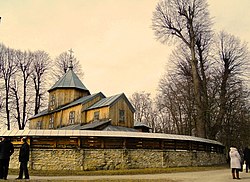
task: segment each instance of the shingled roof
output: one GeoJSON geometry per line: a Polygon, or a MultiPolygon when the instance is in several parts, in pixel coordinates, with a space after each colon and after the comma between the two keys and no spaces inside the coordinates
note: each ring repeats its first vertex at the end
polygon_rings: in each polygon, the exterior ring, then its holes
{"type": "Polygon", "coordinates": [[[98,109],[96,108],[99,108],[109,106],[113,105],[113,104],[121,98],[123,98],[127,103],[129,107],[132,111],[133,112],[135,112],[135,109],[134,108],[127,98],[123,92],[122,94],[120,94],[104,98],[103,98],[99,101],[88,108],[84,110],[98,109]]]}
{"type": "Polygon", "coordinates": [[[89,92],[89,91],[84,85],[78,77],[74,72],[72,68],[69,68],[69,69],[55,84],[48,90],[49,92],[58,88],[74,88],[87,91],[89,92]]]}

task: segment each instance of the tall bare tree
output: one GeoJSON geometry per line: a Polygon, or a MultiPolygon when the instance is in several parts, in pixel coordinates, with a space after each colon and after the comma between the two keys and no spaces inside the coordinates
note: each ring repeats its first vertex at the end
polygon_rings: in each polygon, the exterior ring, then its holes
{"type": "Polygon", "coordinates": [[[181,60],[185,58],[185,54],[180,54],[181,50],[178,55],[174,56],[176,52],[173,52],[172,56],[173,62],[177,61],[174,67],[167,70],[165,75],[160,79],[159,86],[159,92],[157,96],[157,106],[160,111],[164,111],[163,113],[169,118],[167,122],[172,123],[169,127],[168,131],[172,133],[181,134],[192,135],[195,127],[195,123],[196,111],[194,108],[194,102],[192,81],[191,76],[190,65],[185,64],[185,61],[181,60]]]}
{"type": "Polygon", "coordinates": [[[197,125],[197,136],[206,137],[206,124],[204,119],[205,111],[203,104],[203,100],[201,75],[199,71],[199,67],[198,62],[196,51],[196,41],[200,38],[204,36],[202,35],[211,32],[211,21],[208,10],[206,0],[161,0],[157,5],[155,10],[153,14],[153,23],[152,27],[158,40],[164,43],[168,43],[172,40],[177,40],[182,42],[186,45],[190,52],[190,60],[192,78],[194,90],[194,94],[196,103],[197,115],[196,121],[197,125]]]}
{"type": "Polygon", "coordinates": [[[22,79],[18,81],[18,84],[16,79],[12,88],[12,89],[14,93],[16,101],[16,103],[19,102],[19,104],[17,104],[17,106],[21,106],[23,108],[17,107],[16,108],[17,113],[21,113],[21,118],[17,117],[17,122],[20,130],[24,129],[25,126],[28,120],[28,117],[30,108],[27,107],[31,101],[32,100],[30,100],[32,96],[28,94],[28,89],[30,86],[30,79],[33,72],[32,63],[34,60],[34,54],[31,52],[23,51],[25,52],[19,51],[17,51],[16,56],[17,54],[17,59],[18,71],[19,75],[15,78],[19,78],[22,79]],[[22,106],[20,103],[20,98],[22,99],[22,106]],[[18,87],[17,84],[18,86],[21,82],[21,88],[18,87]],[[20,120],[18,120],[18,119],[22,119],[20,120]]]}
{"type": "Polygon", "coordinates": [[[228,109],[230,109],[232,101],[237,102],[242,98],[242,83],[243,77],[248,67],[249,58],[249,54],[248,49],[246,43],[242,43],[239,39],[234,36],[222,31],[218,36],[215,49],[216,49],[216,59],[218,67],[217,68],[217,74],[216,79],[219,81],[218,86],[219,90],[218,91],[218,106],[217,117],[214,123],[209,128],[210,133],[210,138],[216,139],[216,134],[220,131],[222,123],[225,122],[226,116],[228,114],[228,109]],[[235,95],[235,92],[241,94],[241,97],[235,95]]]}
{"type": "Polygon", "coordinates": [[[6,121],[7,129],[10,130],[11,123],[10,108],[10,87],[13,76],[16,72],[17,70],[16,55],[14,50],[6,47],[5,45],[1,44],[0,45],[0,69],[2,80],[3,78],[4,87],[5,95],[4,93],[5,99],[5,105],[6,117],[6,121]]]}
{"type": "Polygon", "coordinates": [[[12,114],[16,122],[17,122],[19,130],[21,127],[22,129],[21,122],[21,118],[22,120],[21,113],[22,115],[21,106],[21,99],[19,85],[19,80],[21,79],[17,79],[16,76],[13,79],[13,80],[10,87],[11,91],[10,93],[11,95],[9,96],[13,97],[14,103],[12,106],[13,110],[17,111],[16,112],[12,112],[12,114]]]}
{"type": "Polygon", "coordinates": [[[33,71],[31,77],[33,81],[34,85],[35,93],[35,99],[34,114],[38,114],[39,111],[42,106],[42,100],[44,99],[43,96],[45,95],[46,91],[45,89],[46,85],[46,78],[48,75],[48,71],[51,65],[50,63],[51,61],[49,56],[46,52],[42,51],[38,51],[34,52],[34,60],[32,63],[33,71]]]}

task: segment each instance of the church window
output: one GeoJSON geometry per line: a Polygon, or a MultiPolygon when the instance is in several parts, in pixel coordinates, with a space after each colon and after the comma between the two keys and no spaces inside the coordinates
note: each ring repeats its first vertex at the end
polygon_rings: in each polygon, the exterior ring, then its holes
{"type": "Polygon", "coordinates": [[[125,111],[123,110],[119,110],[119,122],[125,122],[125,111]]]}
{"type": "Polygon", "coordinates": [[[99,120],[99,114],[100,112],[99,111],[95,111],[94,114],[94,121],[99,120]]]}
{"type": "Polygon", "coordinates": [[[69,114],[69,124],[74,124],[75,122],[75,111],[71,111],[69,114]]]}
{"type": "Polygon", "coordinates": [[[49,129],[53,129],[54,127],[54,119],[53,115],[51,115],[49,121],[49,129]]]}
{"type": "Polygon", "coordinates": [[[37,127],[35,128],[39,129],[42,129],[42,122],[40,121],[37,122],[37,127]]]}

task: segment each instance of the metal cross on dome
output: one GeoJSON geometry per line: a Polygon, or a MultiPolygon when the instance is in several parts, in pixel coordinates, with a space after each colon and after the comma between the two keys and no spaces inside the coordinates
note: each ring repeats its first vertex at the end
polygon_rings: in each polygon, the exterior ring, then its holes
{"type": "Polygon", "coordinates": [[[72,58],[73,51],[72,48],[69,50],[68,50],[70,54],[69,67],[71,69],[73,69],[73,65],[72,60],[73,56],[72,58]]]}
{"type": "Polygon", "coordinates": [[[70,53],[70,58],[74,52],[73,52],[72,48],[69,50],[68,50],[70,53]]]}

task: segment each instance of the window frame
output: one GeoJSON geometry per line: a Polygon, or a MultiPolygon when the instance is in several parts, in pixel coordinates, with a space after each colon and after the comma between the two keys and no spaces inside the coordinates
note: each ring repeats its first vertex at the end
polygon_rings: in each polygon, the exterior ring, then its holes
{"type": "Polygon", "coordinates": [[[95,111],[94,113],[93,120],[96,121],[100,120],[100,111],[95,111]]]}
{"type": "Polygon", "coordinates": [[[55,106],[55,102],[56,98],[55,99],[55,94],[52,94],[50,100],[50,106],[53,106],[51,107],[55,106]]]}
{"type": "Polygon", "coordinates": [[[121,109],[119,109],[119,122],[125,122],[125,110],[121,109]]]}
{"type": "Polygon", "coordinates": [[[36,127],[36,129],[42,129],[42,121],[38,121],[36,127]]]}
{"type": "Polygon", "coordinates": [[[69,124],[74,124],[75,122],[75,111],[70,111],[69,114],[69,124]]]}
{"type": "Polygon", "coordinates": [[[54,129],[54,117],[55,116],[51,115],[49,121],[49,129],[54,129]]]}

